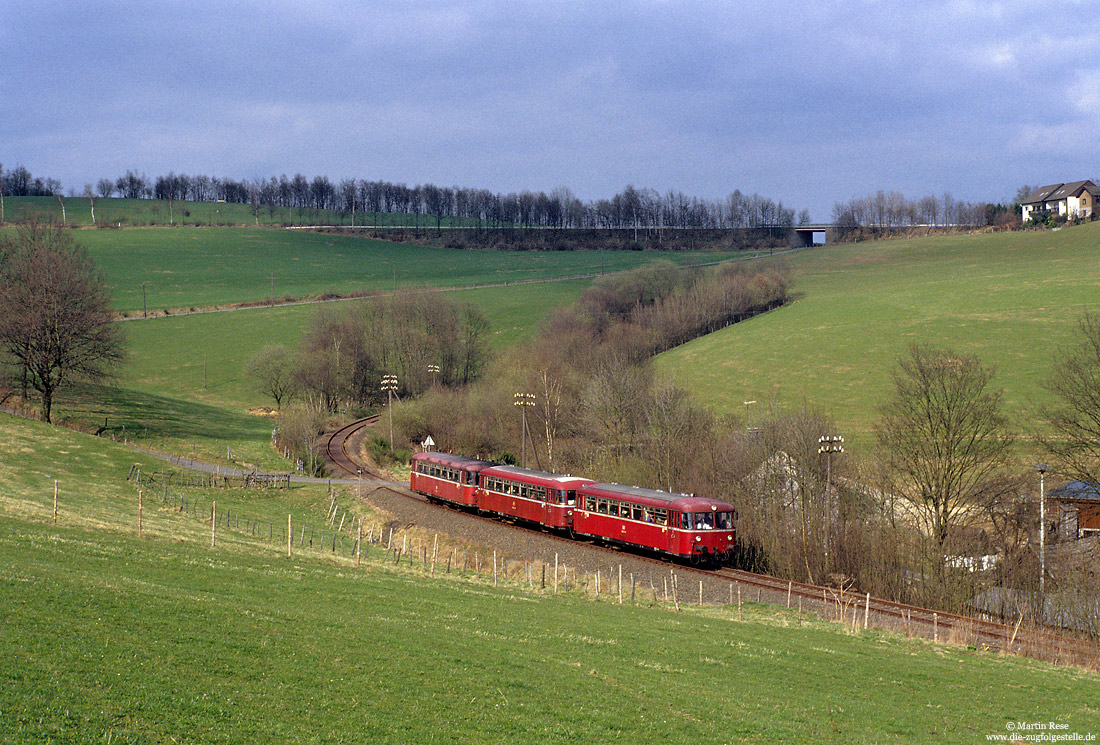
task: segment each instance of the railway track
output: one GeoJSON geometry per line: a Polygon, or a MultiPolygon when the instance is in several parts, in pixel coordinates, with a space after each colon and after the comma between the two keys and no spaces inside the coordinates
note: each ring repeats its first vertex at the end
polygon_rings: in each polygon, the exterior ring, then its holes
{"type": "MultiPolygon", "coordinates": [[[[624,547],[589,541],[580,542],[564,535],[463,510],[465,515],[510,529],[534,532],[554,541],[573,546],[582,545],[605,556],[615,556],[659,567],[663,573],[675,566],[675,571],[704,579],[711,588],[708,594],[716,602],[724,602],[733,597],[735,588],[756,588],[756,596],[746,598],[803,609],[854,627],[864,626],[887,629],[937,640],[968,644],[987,649],[1023,654],[1059,662],[1096,667],[1100,656],[1097,646],[1083,639],[1032,627],[1013,626],[876,598],[852,590],[791,581],[731,568],[710,569],[678,563],[674,565],[663,559],[624,547]]],[[[325,455],[334,467],[353,477],[364,475],[402,497],[423,504],[434,504],[440,509],[457,509],[447,504],[434,502],[361,463],[354,455],[354,442],[363,429],[377,423],[379,414],[349,423],[329,434],[324,441],[325,455]]]]}
{"type": "Polygon", "coordinates": [[[382,474],[370,468],[353,457],[351,445],[354,439],[358,435],[367,427],[371,426],[379,421],[381,415],[377,414],[372,416],[359,419],[341,427],[326,436],[324,443],[324,454],[329,463],[344,473],[352,477],[367,475],[373,479],[389,483],[388,479],[382,474]]]}

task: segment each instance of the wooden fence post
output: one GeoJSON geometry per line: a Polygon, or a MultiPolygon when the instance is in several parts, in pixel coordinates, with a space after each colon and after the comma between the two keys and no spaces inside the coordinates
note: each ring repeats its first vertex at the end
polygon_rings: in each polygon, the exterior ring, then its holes
{"type": "Polygon", "coordinates": [[[138,535],[139,539],[142,538],[142,531],[143,527],[142,523],[143,517],[143,491],[139,488],[138,503],[138,535]]]}
{"type": "Polygon", "coordinates": [[[288,513],[287,532],[287,555],[289,559],[292,555],[293,532],[292,527],[292,517],[290,513],[288,513]]]}
{"type": "Polygon", "coordinates": [[[53,524],[56,525],[57,523],[58,511],[58,480],[54,479],[54,483],[53,506],[53,524]]]}
{"type": "Polygon", "coordinates": [[[358,522],[357,529],[356,552],[357,562],[357,566],[361,566],[361,554],[362,532],[362,523],[360,518],[358,522]]]}
{"type": "Polygon", "coordinates": [[[211,533],[211,548],[216,547],[216,529],[217,523],[216,514],[216,500],[212,502],[211,533]]]}

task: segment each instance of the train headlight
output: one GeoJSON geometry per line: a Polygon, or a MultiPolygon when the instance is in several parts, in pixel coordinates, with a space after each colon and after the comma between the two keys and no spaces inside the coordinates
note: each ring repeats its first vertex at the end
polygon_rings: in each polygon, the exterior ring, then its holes
{"type": "Polygon", "coordinates": [[[732,535],[728,535],[727,538],[728,541],[732,541],[733,540],[733,536],[732,535]]]}
{"type": "Polygon", "coordinates": [[[694,540],[697,542],[698,542],[702,541],[701,536],[696,535],[694,540]]]}

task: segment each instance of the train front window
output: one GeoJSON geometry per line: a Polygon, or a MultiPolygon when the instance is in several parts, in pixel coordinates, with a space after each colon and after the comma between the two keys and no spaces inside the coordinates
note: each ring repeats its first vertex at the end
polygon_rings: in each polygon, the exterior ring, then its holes
{"type": "Polygon", "coordinates": [[[695,530],[707,530],[714,529],[715,525],[715,513],[707,512],[696,512],[695,515],[695,530]]]}
{"type": "Polygon", "coordinates": [[[721,530],[729,530],[733,528],[733,513],[729,511],[725,511],[716,513],[717,521],[717,528],[721,530]]]}

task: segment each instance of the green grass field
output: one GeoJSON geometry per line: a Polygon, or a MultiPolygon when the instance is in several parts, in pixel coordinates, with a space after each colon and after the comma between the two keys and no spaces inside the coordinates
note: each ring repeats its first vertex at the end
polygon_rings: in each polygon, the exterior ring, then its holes
{"type": "Polygon", "coordinates": [[[74,237],[86,246],[112,286],[115,308],[121,311],[142,311],[143,299],[150,312],[239,302],[291,297],[415,287],[462,287],[631,269],[661,259],[685,263],[719,260],[743,255],[736,252],[684,252],[668,253],[613,251],[525,252],[432,248],[362,238],[266,228],[149,228],[118,231],[79,231],[74,237]]]}
{"type": "MultiPolygon", "coordinates": [[[[59,414],[99,426],[106,417],[111,434],[137,441],[164,452],[200,456],[211,462],[227,463],[227,448],[235,463],[248,463],[265,469],[284,470],[287,464],[269,447],[272,419],[250,414],[248,410],[271,405],[243,375],[243,362],[265,346],[278,343],[294,349],[314,313],[334,308],[329,304],[264,307],[228,312],[170,316],[123,322],[131,353],[119,380],[106,388],[64,390],[58,401],[59,414]]],[[[446,295],[451,301],[475,303],[489,318],[492,345],[500,350],[533,337],[542,321],[559,306],[577,299],[588,281],[569,281],[537,285],[518,285],[457,291],[446,295]]]]}
{"type": "Polygon", "coordinates": [[[728,328],[659,356],[657,368],[691,390],[700,400],[722,412],[745,412],[744,401],[757,401],[757,407],[795,407],[805,401],[836,417],[842,434],[868,440],[878,408],[892,390],[891,370],[910,342],[929,343],[976,355],[997,369],[995,385],[1004,388],[1006,409],[1023,428],[1035,420],[1037,406],[1049,400],[1041,385],[1059,348],[1070,343],[1079,314],[1100,305],[1100,224],[1094,223],[1059,231],[924,238],[828,246],[793,256],[797,300],[784,308],[728,328]]]}
{"type": "MultiPolygon", "coordinates": [[[[284,742],[632,743],[675,742],[969,743],[1007,732],[1009,721],[1057,722],[1081,736],[1098,733],[1100,679],[1093,673],[917,641],[879,632],[846,633],[840,626],[810,619],[800,629],[792,613],[748,604],[743,623],[732,608],[684,606],[680,614],[647,601],[634,605],[529,591],[520,584],[441,573],[433,579],[420,567],[393,568],[375,548],[358,569],[352,557],[304,550],[287,560],[283,548],[241,530],[221,529],[217,548],[210,548],[208,520],[146,500],[143,540],[136,535],[136,486],[123,480],[130,463],[150,461],[114,443],[0,414],[0,603],[4,632],[0,636],[0,741],[21,743],[284,742]],[[53,478],[61,481],[60,522],[50,523],[53,478]]],[[[328,501],[321,486],[284,491],[197,490],[191,497],[217,497],[222,508],[323,523],[328,501]]]]}

